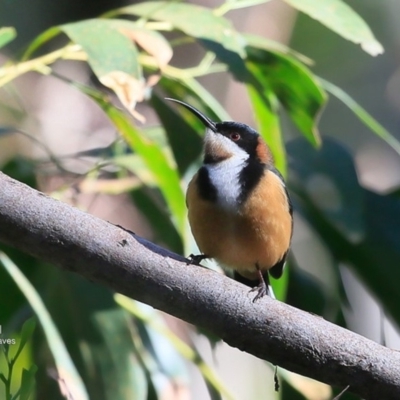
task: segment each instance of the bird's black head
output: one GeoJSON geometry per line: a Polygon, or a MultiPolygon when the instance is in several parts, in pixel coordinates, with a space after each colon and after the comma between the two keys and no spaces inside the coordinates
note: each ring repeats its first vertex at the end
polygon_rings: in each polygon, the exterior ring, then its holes
{"type": "Polygon", "coordinates": [[[257,148],[260,142],[260,136],[254,129],[247,125],[239,122],[228,121],[220,122],[214,122],[194,107],[182,101],[169,98],[165,99],[182,105],[195,115],[199,120],[203,122],[204,126],[217,134],[224,136],[248,153],[251,157],[255,157],[257,154],[257,148]]]}
{"type": "Polygon", "coordinates": [[[219,162],[223,160],[245,152],[250,159],[256,159],[263,163],[270,162],[271,158],[270,152],[264,141],[256,131],[246,124],[230,121],[219,122],[217,123],[212,121],[198,110],[191,105],[175,99],[167,98],[166,100],[172,101],[182,105],[194,114],[198,118],[202,121],[205,126],[211,134],[206,135],[205,142],[205,152],[204,163],[210,163],[219,162]],[[219,134],[225,138],[229,139],[229,142],[224,139],[218,140],[219,134]]]}
{"type": "Polygon", "coordinates": [[[225,122],[216,123],[216,132],[224,136],[233,142],[247,153],[252,157],[256,157],[257,148],[259,144],[260,135],[254,129],[249,126],[245,124],[231,121],[223,121],[225,122]]]}

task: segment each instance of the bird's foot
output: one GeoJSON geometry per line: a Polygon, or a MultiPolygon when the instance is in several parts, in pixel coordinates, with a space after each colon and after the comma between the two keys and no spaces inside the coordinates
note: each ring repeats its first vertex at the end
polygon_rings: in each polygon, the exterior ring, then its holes
{"type": "Polygon", "coordinates": [[[253,300],[253,303],[265,296],[270,294],[269,293],[268,288],[265,282],[263,281],[257,286],[253,287],[250,291],[251,292],[253,292],[257,291],[257,293],[253,300]]]}
{"type": "Polygon", "coordinates": [[[195,254],[190,254],[188,258],[187,258],[189,262],[188,263],[188,264],[192,264],[196,265],[201,266],[201,261],[203,261],[205,259],[209,258],[209,256],[203,254],[193,255],[195,254]]]}

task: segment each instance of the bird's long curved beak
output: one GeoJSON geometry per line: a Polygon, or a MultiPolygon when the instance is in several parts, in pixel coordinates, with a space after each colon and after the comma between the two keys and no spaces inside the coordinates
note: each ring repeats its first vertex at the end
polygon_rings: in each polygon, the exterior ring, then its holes
{"type": "Polygon", "coordinates": [[[179,100],[178,100],[171,98],[165,98],[165,100],[175,102],[183,106],[193,113],[200,121],[202,121],[205,126],[210,129],[214,132],[217,132],[216,124],[198,110],[192,106],[179,100]]]}

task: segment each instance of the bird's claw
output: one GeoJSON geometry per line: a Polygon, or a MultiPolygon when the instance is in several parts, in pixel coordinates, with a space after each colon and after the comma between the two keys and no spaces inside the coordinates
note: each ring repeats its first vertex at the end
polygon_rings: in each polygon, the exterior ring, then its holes
{"type": "Polygon", "coordinates": [[[261,283],[257,286],[253,287],[250,291],[250,292],[254,292],[257,291],[257,293],[252,302],[254,303],[255,302],[265,296],[268,295],[268,289],[266,284],[264,283],[266,282],[259,282],[261,283]]]}
{"type": "Polygon", "coordinates": [[[207,255],[201,254],[196,255],[192,254],[190,254],[187,258],[189,262],[189,264],[198,265],[199,267],[202,260],[209,258],[207,255]]]}

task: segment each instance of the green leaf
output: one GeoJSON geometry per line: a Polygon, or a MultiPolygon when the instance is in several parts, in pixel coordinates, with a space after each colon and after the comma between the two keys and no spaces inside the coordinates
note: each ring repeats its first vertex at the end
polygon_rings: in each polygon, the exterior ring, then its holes
{"type": "Polygon", "coordinates": [[[325,138],[322,146],[317,152],[304,140],[296,140],[289,143],[288,150],[291,154],[290,165],[293,172],[291,176],[292,182],[296,185],[301,185],[302,189],[317,208],[321,211],[332,226],[351,242],[359,242],[365,233],[364,208],[364,193],[359,184],[357,175],[351,155],[342,145],[331,139],[325,138]]]}
{"type": "Polygon", "coordinates": [[[286,381],[285,377],[283,375],[283,379],[281,381],[281,391],[280,389],[281,396],[280,400],[309,400],[305,397],[294,388],[290,383],[286,381]]]}
{"type": "MultiPolygon", "coordinates": [[[[37,278],[41,291],[46,294],[45,300],[56,324],[62,333],[64,342],[68,348],[70,354],[82,374],[90,399],[103,400],[112,400],[121,399],[121,394],[129,385],[126,379],[126,373],[120,370],[113,370],[115,359],[115,353],[119,353],[119,347],[126,349],[131,345],[130,350],[125,353],[127,358],[134,351],[131,342],[115,340],[115,350],[110,348],[110,341],[113,336],[106,340],[101,330],[102,326],[95,321],[97,315],[108,314],[110,322],[116,325],[115,330],[123,332],[125,329],[129,329],[129,321],[125,321],[111,311],[118,309],[113,300],[113,293],[108,289],[99,285],[95,285],[76,274],[72,274],[57,268],[45,265],[37,273],[37,278]]],[[[49,382],[49,375],[40,367],[37,376],[37,386],[41,393],[46,393],[45,398],[58,398],[57,387],[53,382],[49,382]]],[[[35,340],[32,346],[36,360],[40,360],[44,357],[48,358],[47,349],[40,335],[34,335],[35,340]]],[[[127,365],[126,358],[120,360],[122,365],[127,365]]],[[[52,377],[57,378],[52,372],[52,377]]]]}
{"type": "Polygon", "coordinates": [[[289,280],[291,272],[291,268],[290,263],[288,260],[285,266],[282,276],[278,279],[271,278],[271,283],[273,290],[274,293],[277,299],[283,302],[286,302],[288,291],[289,280]]]}
{"type": "Polygon", "coordinates": [[[243,34],[244,37],[248,45],[257,48],[282,54],[293,57],[304,64],[309,65],[313,65],[314,61],[308,57],[290,48],[279,42],[269,39],[265,37],[251,34],[243,34]]]}
{"type": "MultiPolygon", "coordinates": [[[[311,225],[323,240],[337,262],[344,263],[353,269],[375,295],[383,305],[386,312],[400,325],[400,311],[398,305],[400,301],[400,296],[397,283],[400,279],[400,249],[398,245],[398,239],[400,235],[400,226],[398,222],[400,214],[400,199],[394,195],[382,196],[361,188],[359,184],[354,181],[354,166],[348,153],[332,140],[325,140],[323,146],[327,148],[323,154],[320,150],[311,160],[311,166],[309,163],[308,152],[299,151],[299,145],[297,141],[289,144],[288,151],[294,161],[292,165],[294,171],[290,185],[292,197],[295,207],[311,225]],[[331,198],[326,193],[325,197],[316,198],[309,189],[309,183],[300,177],[313,170],[316,175],[321,173],[330,180],[336,183],[336,187],[341,189],[331,198]],[[334,212],[338,215],[339,221],[333,221],[334,212]],[[329,169],[323,166],[326,162],[332,165],[329,169]],[[315,157],[319,157],[320,161],[315,165],[315,157]],[[329,161],[324,159],[330,152],[329,161]]],[[[314,187],[318,186],[318,182],[314,182],[314,187]]]]}
{"type": "MultiPolygon", "coordinates": [[[[284,177],[286,177],[287,173],[286,151],[283,142],[282,133],[280,128],[279,117],[277,108],[278,106],[276,96],[266,87],[262,87],[256,83],[254,84],[248,84],[247,87],[250,99],[257,123],[259,133],[260,133],[268,145],[272,153],[274,160],[274,164],[284,177]]],[[[252,65],[248,64],[249,71],[253,70],[256,77],[258,73],[256,65],[253,69],[252,65]]]]}
{"type": "Polygon", "coordinates": [[[160,319],[150,318],[149,313],[144,312],[136,301],[117,293],[114,297],[116,302],[122,307],[131,313],[137,318],[144,322],[148,328],[150,328],[157,332],[166,338],[172,345],[182,356],[196,365],[206,380],[214,389],[216,393],[223,394],[228,399],[234,399],[234,396],[227,390],[211,368],[206,363],[198,352],[195,347],[193,349],[162,323],[160,319]]]}
{"type": "Polygon", "coordinates": [[[12,27],[2,27],[4,28],[0,28],[0,48],[4,47],[7,44],[13,40],[17,35],[16,30],[12,27]]]}
{"type": "Polygon", "coordinates": [[[150,190],[143,187],[144,188],[137,189],[131,192],[132,199],[140,211],[147,219],[152,227],[155,236],[154,239],[157,243],[163,244],[173,251],[179,254],[183,254],[184,250],[181,234],[172,222],[169,213],[160,205],[158,200],[150,190]]]}
{"type": "Polygon", "coordinates": [[[137,350],[132,341],[132,336],[129,328],[130,320],[128,313],[120,308],[97,311],[93,317],[93,321],[102,337],[105,345],[105,351],[107,351],[107,357],[99,357],[100,365],[103,373],[107,378],[111,384],[106,385],[106,398],[116,400],[123,400],[128,398],[134,400],[147,400],[147,381],[144,373],[143,368],[135,354],[137,350]]]}
{"type": "Polygon", "coordinates": [[[29,59],[35,52],[49,41],[59,35],[61,32],[60,28],[56,26],[57,27],[52,27],[48,29],[39,35],[31,42],[21,58],[21,61],[25,61],[29,59]]]}
{"type": "Polygon", "coordinates": [[[3,265],[14,281],[26,298],[36,315],[43,328],[46,337],[57,367],[57,372],[60,378],[70,390],[73,390],[74,396],[78,397],[83,400],[88,400],[88,394],[81,378],[76,368],[52,319],[37,291],[20,270],[4,253],[0,252],[0,261],[3,265]]]}
{"type": "Polygon", "coordinates": [[[28,370],[24,369],[23,369],[21,381],[20,393],[19,400],[28,400],[31,398],[33,398],[36,381],[35,380],[35,375],[38,369],[36,365],[31,365],[29,369],[28,370]]]}
{"type": "Polygon", "coordinates": [[[319,83],[314,77],[312,73],[303,65],[291,57],[275,52],[265,50],[249,46],[247,47],[248,57],[246,64],[248,68],[261,87],[257,90],[260,92],[264,91],[268,92],[272,91],[286,110],[293,121],[310,143],[316,146],[320,145],[320,139],[317,127],[319,115],[327,100],[327,96],[319,83]]]}
{"type": "Polygon", "coordinates": [[[302,64],[294,58],[279,51],[271,50],[269,44],[255,35],[245,35],[248,45],[246,49],[248,57],[245,62],[234,53],[223,48],[217,43],[202,41],[203,45],[210,51],[214,52],[220,61],[228,66],[229,70],[237,80],[246,83],[252,103],[258,125],[258,129],[271,148],[278,169],[285,175],[286,168],[285,153],[279,122],[279,102],[284,107],[293,121],[309,141],[315,146],[320,145],[320,139],[317,124],[321,110],[326,102],[326,95],[321,86],[310,71],[302,64]]]}
{"type": "Polygon", "coordinates": [[[301,11],[320,22],[346,39],[361,45],[362,49],[373,56],[380,54],[384,51],[382,46],[375,38],[369,27],[361,17],[347,4],[340,0],[283,0],[288,4],[301,11]]]}
{"type": "Polygon", "coordinates": [[[387,130],[376,120],[361,106],[345,92],[340,88],[333,84],[321,78],[319,78],[322,85],[325,89],[344,103],[360,120],[363,123],[390,146],[400,155],[400,142],[387,130]]]}
{"type": "Polygon", "coordinates": [[[133,22],[118,20],[91,19],[68,24],[62,25],[59,28],[66,33],[74,43],[79,44],[88,56],[88,62],[96,75],[100,80],[112,72],[117,71],[123,72],[138,79],[141,79],[141,69],[138,60],[138,54],[137,49],[133,42],[125,35],[120,31],[123,29],[137,28],[133,22]]]}
{"type": "MultiPolygon", "coordinates": [[[[6,164],[2,166],[2,172],[21,182],[22,182],[33,188],[37,187],[37,177],[35,174],[35,170],[36,166],[34,162],[30,160],[17,156],[10,161],[6,164]]],[[[1,282],[0,287],[1,289],[1,282]]]]}
{"type": "Polygon", "coordinates": [[[131,14],[140,16],[147,19],[153,19],[159,21],[168,22],[174,28],[180,30],[189,36],[201,39],[205,39],[217,42],[224,46],[227,49],[239,54],[243,58],[245,54],[244,49],[244,41],[240,34],[235,31],[230,21],[222,17],[215,15],[210,9],[197,5],[174,2],[162,1],[157,2],[150,1],[118,9],[121,14],[131,14]]]}
{"type": "Polygon", "coordinates": [[[180,178],[176,167],[173,162],[158,145],[143,135],[141,131],[135,127],[126,115],[110,103],[102,94],[95,90],[81,85],[75,84],[79,89],[91,97],[105,112],[132,149],[142,158],[148,169],[153,175],[163,195],[171,213],[176,228],[182,235],[186,229],[186,216],[185,197],[180,182],[180,178]]]}
{"type": "Polygon", "coordinates": [[[248,73],[243,59],[236,53],[226,49],[220,43],[208,40],[203,40],[199,41],[208,51],[214,53],[220,62],[228,67],[229,72],[233,75],[234,79],[240,82],[245,82],[248,76],[248,73]]]}
{"type": "Polygon", "coordinates": [[[36,326],[36,322],[34,318],[33,317],[25,321],[22,327],[20,339],[19,346],[16,353],[15,354],[14,358],[17,359],[24,347],[28,340],[32,337],[34,330],[36,326]]]}
{"type": "MultiPolygon", "coordinates": [[[[161,399],[164,394],[165,386],[159,382],[168,380],[170,385],[174,386],[179,382],[187,382],[189,378],[188,370],[186,364],[178,352],[173,347],[166,338],[154,330],[146,323],[138,318],[134,318],[136,329],[132,329],[132,337],[137,349],[138,354],[147,371],[148,381],[154,384],[153,394],[149,394],[148,399],[161,399]]],[[[141,303],[136,302],[137,306],[147,314],[152,321],[158,321],[163,319],[162,315],[151,307],[141,303]]]]}
{"type": "Polygon", "coordinates": [[[185,201],[183,191],[180,185],[180,179],[176,168],[157,145],[146,138],[142,134],[137,128],[133,126],[125,115],[117,109],[109,104],[103,103],[103,108],[132,148],[137,154],[141,156],[148,168],[153,174],[166,201],[172,214],[173,219],[179,232],[184,232],[185,222],[185,201]]]}

